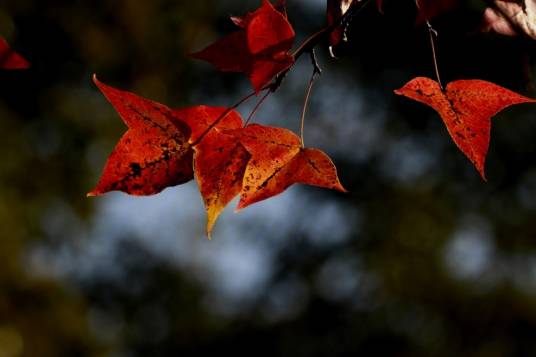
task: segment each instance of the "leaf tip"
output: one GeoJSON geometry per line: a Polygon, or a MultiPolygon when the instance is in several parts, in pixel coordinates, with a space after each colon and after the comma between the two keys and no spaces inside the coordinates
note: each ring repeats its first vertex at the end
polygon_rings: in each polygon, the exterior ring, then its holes
{"type": "Polygon", "coordinates": [[[217,216],[213,217],[214,216],[209,215],[206,230],[206,235],[208,239],[208,240],[212,240],[212,232],[217,219],[217,216]]]}
{"type": "Polygon", "coordinates": [[[488,180],[485,173],[484,169],[480,169],[478,170],[483,181],[487,183],[488,181],[488,180]]]}
{"type": "Polygon", "coordinates": [[[344,193],[349,193],[349,192],[340,182],[333,188],[338,191],[344,193]]]}
{"type": "Polygon", "coordinates": [[[249,205],[242,197],[234,210],[235,213],[239,213],[240,212],[249,205]]]}
{"type": "Polygon", "coordinates": [[[96,73],[95,72],[92,76],[92,80],[95,85],[103,92],[105,90],[106,86],[106,85],[99,80],[96,73]]]}
{"type": "Polygon", "coordinates": [[[482,162],[474,162],[471,160],[475,168],[484,182],[488,182],[485,171],[485,156],[482,162]]]}
{"type": "Polygon", "coordinates": [[[223,211],[225,207],[225,205],[215,204],[217,205],[213,205],[207,206],[207,221],[206,234],[208,239],[211,240],[212,238],[212,232],[215,225],[220,215],[223,211]]]}

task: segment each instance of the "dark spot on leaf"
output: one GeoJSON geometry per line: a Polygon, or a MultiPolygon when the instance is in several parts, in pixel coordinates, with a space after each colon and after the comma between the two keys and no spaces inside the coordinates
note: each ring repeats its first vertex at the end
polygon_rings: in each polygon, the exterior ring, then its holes
{"type": "Polygon", "coordinates": [[[131,163],[130,166],[132,172],[132,176],[135,177],[139,177],[141,174],[141,166],[137,163],[131,163]]]}

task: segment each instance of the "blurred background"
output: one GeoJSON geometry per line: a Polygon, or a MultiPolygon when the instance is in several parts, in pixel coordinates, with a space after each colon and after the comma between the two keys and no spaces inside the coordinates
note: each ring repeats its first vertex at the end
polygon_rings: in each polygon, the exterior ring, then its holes
{"type": "MultiPolygon", "coordinates": [[[[385,0],[385,16],[370,5],[351,24],[348,43],[337,49],[339,60],[329,59],[325,47],[317,51],[324,73],[315,85],[305,133],[306,145],[323,149],[333,158],[349,195],[300,185],[235,215],[230,206],[217,225],[211,242],[204,237],[205,213],[195,182],[168,189],[155,197],[135,198],[118,192],[90,200],[84,195],[95,186],[106,159],[126,127],[90,80],[95,72],[102,81],[174,107],[202,104],[229,105],[250,92],[249,82],[240,74],[220,74],[208,64],[185,57],[234,29],[227,17],[255,9],[260,1],[100,0],[2,0],[0,7],[0,35],[33,64],[29,71],[0,71],[0,357],[35,356],[183,356],[216,353],[262,356],[536,356],[536,109],[528,104],[507,109],[493,119],[492,140],[487,165],[487,184],[452,143],[439,116],[428,107],[394,95],[393,91],[415,76],[434,76],[427,29],[415,25],[414,0],[385,0]]],[[[439,65],[444,82],[465,78],[486,79],[535,98],[536,43],[521,39],[476,33],[484,6],[480,0],[462,2],[459,7],[434,19],[438,40],[439,65]]],[[[268,99],[254,121],[297,130],[306,86],[312,67],[305,56],[285,81],[280,91],[268,99]]],[[[288,0],[288,13],[297,33],[297,43],[325,25],[325,0],[288,0]]],[[[247,116],[255,101],[239,108],[247,116]]]]}

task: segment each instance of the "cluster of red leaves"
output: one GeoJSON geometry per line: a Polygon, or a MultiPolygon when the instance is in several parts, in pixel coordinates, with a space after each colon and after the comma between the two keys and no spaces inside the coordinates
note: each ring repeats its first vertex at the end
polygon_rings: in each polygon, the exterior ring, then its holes
{"type": "Polygon", "coordinates": [[[209,235],[218,217],[228,203],[237,195],[241,195],[238,210],[282,192],[292,184],[301,183],[344,191],[337,176],[336,169],[329,157],[319,150],[302,147],[300,138],[286,129],[253,124],[245,127],[238,112],[220,107],[198,106],[174,110],[164,105],[106,85],[94,78],[95,83],[117,111],[129,129],[123,136],[108,159],[102,177],[94,190],[87,195],[94,196],[117,190],[136,195],[149,195],[158,193],[167,187],[188,182],[195,176],[202,194],[208,215],[207,231],[209,235]]]}
{"type": "MultiPolygon", "coordinates": [[[[112,88],[94,79],[95,83],[120,115],[128,128],[107,161],[102,177],[94,190],[87,195],[93,196],[116,190],[135,195],[149,195],[157,193],[168,187],[184,183],[196,178],[208,215],[207,232],[209,236],[218,217],[229,202],[239,195],[238,210],[281,193],[292,184],[299,183],[345,191],[338,179],[335,166],[326,154],[316,149],[304,148],[301,139],[289,130],[255,124],[245,126],[239,113],[232,108],[214,107],[203,105],[175,110],[131,93],[112,88]]],[[[490,139],[491,117],[503,109],[514,104],[536,102],[492,83],[480,80],[460,80],[449,83],[445,90],[435,80],[417,77],[395,92],[430,106],[440,114],[454,142],[473,164],[485,180],[484,166],[490,139]]],[[[287,70],[294,64],[295,58],[290,54],[295,34],[287,18],[283,0],[274,5],[269,0],[262,0],[262,7],[241,18],[230,18],[239,29],[192,56],[213,63],[219,70],[246,73],[256,92],[269,88],[275,76],[287,70]]],[[[328,25],[331,45],[337,45],[343,38],[346,14],[357,4],[364,4],[363,0],[328,0],[328,25]]],[[[455,4],[458,0],[418,0],[418,21],[422,22],[455,4]]],[[[376,0],[380,12],[384,1],[376,0]]]]}
{"type": "Polygon", "coordinates": [[[0,69],[11,70],[26,69],[30,67],[30,63],[20,55],[12,49],[4,38],[0,37],[0,69]]]}
{"type": "MultiPolygon", "coordinates": [[[[149,195],[158,193],[167,187],[178,185],[196,178],[208,215],[207,232],[209,236],[218,217],[229,202],[240,194],[238,210],[282,192],[292,184],[299,183],[345,191],[338,179],[335,166],[326,154],[316,149],[304,148],[300,138],[290,131],[282,128],[268,127],[256,124],[245,126],[238,112],[231,109],[204,105],[174,110],[166,106],[108,86],[94,78],[95,83],[117,111],[129,129],[120,140],[106,163],[102,177],[94,190],[87,195],[93,196],[116,190],[135,195],[149,195]]],[[[230,18],[239,29],[192,56],[212,63],[221,71],[243,72],[248,76],[256,92],[263,90],[277,75],[294,64],[294,58],[289,52],[292,47],[295,33],[288,21],[283,1],[273,6],[268,0],[263,0],[261,8],[241,18],[236,17],[230,18]]]]}

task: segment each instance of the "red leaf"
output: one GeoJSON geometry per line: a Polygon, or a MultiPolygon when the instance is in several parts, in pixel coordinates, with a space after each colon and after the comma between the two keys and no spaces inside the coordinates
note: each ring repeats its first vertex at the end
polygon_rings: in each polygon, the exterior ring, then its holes
{"type": "Polygon", "coordinates": [[[276,75],[288,68],[294,63],[294,58],[288,53],[292,47],[295,36],[294,30],[288,21],[280,3],[277,9],[267,0],[263,0],[262,6],[254,12],[247,14],[244,18],[232,17],[232,21],[241,29],[228,35],[201,51],[190,56],[210,62],[220,70],[226,72],[241,72],[246,74],[257,92],[270,82],[276,75]]]}
{"type": "Polygon", "coordinates": [[[421,24],[444,12],[448,11],[456,6],[459,0],[419,0],[419,8],[417,17],[416,24],[421,24]]]}
{"type": "MultiPolygon", "coordinates": [[[[327,5],[327,11],[328,27],[341,21],[342,17],[350,10],[350,8],[359,2],[359,0],[356,1],[352,0],[328,0],[327,5]]],[[[331,32],[329,40],[330,47],[334,47],[343,41],[344,35],[344,28],[341,26],[339,26],[331,32]]],[[[381,0],[378,0],[379,5],[381,8],[381,0]]]]}
{"type": "MultiPolygon", "coordinates": [[[[416,4],[418,8],[418,13],[416,21],[417,24],[421,24],[442,12],[449,10],[457,4],[459,0],[416,0],[416,4]]],[[[364,2],[361,0],[327,0],[327,11],[328,25],[332,25],[340,21],[343,16],[354,6],[364,2]]],[[[330,46],[334,47],[343,41],[345,29],[341,26],[339,26],[331,32],[329,42],[330,46]]],[[[383,0],[376,0],[378,11],[383,12],[383,0]]],[[[408,6],[412,6],[411,5],[408,1],[408,6]]]]}
{"type": "MultiPolygon", "coordinates": [[[[421,24],[429,20],[443,12],[447,11],[451,9],[456,6],[459,0],[416,0],[418,11],[416,22],[416,24],[421,24]]],[[[383,0],[377,0],[377,6],[380,12],[383,12],[383,0]]]]}
{"type": "Polygon", "coordinates": [[[149,195],[158,193],[167,187],[187,182],[193,178],[192,159],[193,153],[189,144],[190,130],[187,125],[176,118],[170,108],[128,92],[119,90],[101,83],[94,75],[95,83],[117,111],[129,129],[123,136],[108,159],[102,176],[97,186],[88,196],[94,196],[117,190],[136,195],[149,195]]]}
{"type": "Polygon", "coordinates": [[[419,77],[410,81],[402,88],[395,91],[396,94],[403,95],[430,106],[440,114],[447,128],[450,135],[458,147],[474,165],[485,181],[485,172],[484,167],[490,139],[491,117],[509,106],[522,103],[536,102],[536,100],[525,97],[492,83],[481,80],[460,80],[449,83],[443,92],[437,82],[428,78],[419,77]]]}
{"type": "Polygon", "coordinates": [[[345,192],[337,176],[336,168],[328,156],[319,150],[302,147],[299,137],[287,129],[269,127],[253,124],[242,130],[239,136],[242,143],[251,156],[245,171],[240,201],[237,209],[242,209],[254,203],[271,197],[281,193],[292,184],[300,183],[333,189],[345,192]]]}
{"type": "Polygon", "coordinates": [[[232,110],[207,133],[207,129],[212,127],[213,123],[228,109],[203,106],[199,106],[175,111],[176,116],[184,120],[192,130],[191,143],[195,143],[204,135],[199,143],[194,146],[194,166],[196,178],[204,201],[208,216],[207,233],[209,238],[213,227],[218,217],[230,201],[240,193],[242,186],[242,181],[246,165],[250,156],[230,130],[242,128],[243,124],[239,113],[232,110]]]}
{"type": "Polygon", "coordinates": [[[11,49],[9,45],[4,38],[0,37],[0,69],[11,70],[26,69],[30,67],[30,63],[12,49],[11,49]]]}

